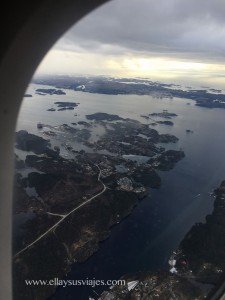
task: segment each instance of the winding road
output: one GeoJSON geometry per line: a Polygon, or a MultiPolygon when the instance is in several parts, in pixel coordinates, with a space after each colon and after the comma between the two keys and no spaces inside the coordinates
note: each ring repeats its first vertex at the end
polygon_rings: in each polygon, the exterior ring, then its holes
{"type": "Polygon", "coordinates": [[[98,179],[98,180],[103,186],[103,190],[97,194],[88,199],[81,204],[76,207],[68,213],[64,215],[59,215],[51,213],[48,214],[56,215],[61,217],[61,219],[35,240],[31,243],[15,254],[13,258],[15,258],[33,246],[38,242],[44,237],[54,230],[67,218],[73,213],[78,210],[82,207],[91,202],[91,201],[99,196],[104,193],[107,188],[103,182],[101,180],[101,170],[98,165],[96,165],[99,170],[98,179]]]}

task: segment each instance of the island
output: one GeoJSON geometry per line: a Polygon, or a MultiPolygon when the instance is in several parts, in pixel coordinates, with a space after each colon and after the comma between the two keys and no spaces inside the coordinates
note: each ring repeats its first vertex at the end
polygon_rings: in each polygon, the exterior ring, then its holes
{"type": "Polygon", "coordinates": [[[178,115],[174,113],[170,113],[166,110],[163,110],[163,112],[155,113],[150,113],[149,116],[154,117],[159,117],[163,118],[170,119],[177,116],[178,115]]]}
{"type": "Polygon", "coordinates": [[[159,124],[165,125],[172,126],[175,124],[171,121],[165,120],[167,121],[157,121],[158,125],[159,124]]]}
{"type": "Polygon", "coordinates": [[[37,90],[36,88],[36,93],[42,95],[46,94],[53,95],[66,95],[66,94],[63,90],[50,88],[49,89],[47,88],[38,88],[37,90]]]}
{"type": "Polygon", "coordinates": [[[122,118],[117,115],[110,114],[99,112],[98,113],[90,114],[91,115],[86,115],[86,118],[89,120],[104,121],[102,120],[112,121],[123,120],[123,118],[122,118]]]}
{"type": "Polygon", "coordinates": [[[190,129],[186,129],[186,133],[194,133],[194,131],[190,129]]]}
{"type": "Polygon", "coordinates": [[[43,153],[47,150],[50,145],[49,141],[43,138],[33,134],[31,134],[24,130],[20,130],[20,131],[16,133],[16,137],[15,141],[16,141],[15,147],[21,150],[26,151],[32,151],[37,154],[39,154],[43,153]]]}
{"type": "MultiPolygon", "coordinates": [[[[65,102],[55,102],[54,104],[58,107],[58,111],[71,110],[75,110],[73,109],[79,105],[79,103],[73,102],[69,102],[63,101],[65,102]]],[[[47,111],[56,111],[56,109],[54,108],[49,108],[51,109],[47,109],[47,111]]]]}

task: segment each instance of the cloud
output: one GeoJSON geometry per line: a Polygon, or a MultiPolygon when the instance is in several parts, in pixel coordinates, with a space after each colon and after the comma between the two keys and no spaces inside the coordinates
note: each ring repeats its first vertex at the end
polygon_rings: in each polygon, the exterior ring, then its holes
{"type": "Polygon", "coordinates": [[[225,0],[111,0],[85,17],[72,27],[68,31],[54,46],[39,66],[37,73],[43,74],[98,75],[105,75],[123,77],[145,77],[154,80],[178,80],[211,83],[219,87],[224,86],[225,70],[225,0]]]}
{"type": "Polygon", "coordinates": [[[225,4],[224,0],[136,0],[111,0],[84,18],[67,32],[67,33],[56,45],[57,49],[81,52],[94,52],[105,55],[122,55],[129,54],[155,57],[160,56],[187,60],[188,59],[199,61],[212,61],[225,63],[225,4]]]}

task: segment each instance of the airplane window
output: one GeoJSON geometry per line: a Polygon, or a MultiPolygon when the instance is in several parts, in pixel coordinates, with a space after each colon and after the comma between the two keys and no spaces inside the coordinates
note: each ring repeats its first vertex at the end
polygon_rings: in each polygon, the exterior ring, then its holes
{"type": "Polygon", "coordinates": [[[58,300],[65,299],[88,300],[196,299],[210,297],[223,281],[225,266],[225,85],[224,77],[225,65],[224,51],[225,47],[225,4],[221,1],[195,0],[138,0],[114,0],[102,6],[84,18],[61,37],[40,64],[27,89],[19,114],[15,136],[15,163],[13,229],[13,286],[15,300],[58,300]]]}

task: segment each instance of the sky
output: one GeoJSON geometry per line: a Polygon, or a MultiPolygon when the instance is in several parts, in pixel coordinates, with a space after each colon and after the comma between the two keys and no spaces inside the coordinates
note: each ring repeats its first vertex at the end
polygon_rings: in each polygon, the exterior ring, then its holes
{"type": "Polygon", "coordinates": [[[95,75],[103,75],[119,77],[142,77],[151,79],[172,81],[184,79],[188,81],[211,82],[220,85],[225,83],[225,0],[111,0],[85,17],[72,27],[58,41],[42,61],[37,71],[38,74],[95,75]]]}

